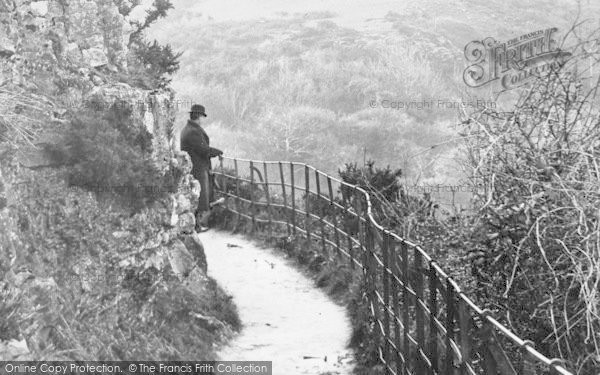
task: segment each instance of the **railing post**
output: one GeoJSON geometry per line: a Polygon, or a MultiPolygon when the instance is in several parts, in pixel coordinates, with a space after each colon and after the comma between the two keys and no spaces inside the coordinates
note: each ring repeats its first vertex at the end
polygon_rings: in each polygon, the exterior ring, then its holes
{"type": "Polygon", "coordinates": [[[429,352],[432,365],[430,373],[435,374],[439,373],[437,343],[437,328],[435,319],[436,319],[438,310],[437,307],[437,274],[436,270],[433,266],[433,260],[429,264],[429,290],[430,294],[429,297],[430,320],[429,339],[430,343],[429,352]]]}
{"type": "Polygon", "coordinates": [[[483,316],[483,325],[479,333],[480,340],[485,344],[481,346],[480,353],[483,360],[482,366],[484,370],[484,374],[498,374],[498,367],[495,359],[492,353],[491,348],[486,345],[488,341],[492,335],[492,328],[483,316]]]}
{"type": "Polygon", "coordinates": [[[378,316],[377,311],[376,285],[377,273],[376,262],[374,256],[375,243],[374,239],[373,226],[368,220],[365,224],[365,235],[364,239],[365,251],[365,269],[366,281],[368,289],[368,297],[370,301],[373,317],[377,325],[378,316]]]}
{"type": "Polygon", "coordinates": [[[382,277],[384,306],[383,312],[384,326],[384,357],[386,364],[386,374],[391,374],[390,367],[391,361],[390,348],[390,344],[389,340],[391,339],[390,330],[390,315],[389,310],[391,305],[390,302],[390,270],[391,270],[389,258],[389,245],[390,239],[388,234],[384,231],[383,236],[382,248],[383,266],[383,273],[382,277]]]}
{"type": "Polygon", "coordinates": [[[364,250],[364,244],[365,246],[364,239],[365,239],[364,226],[362,219],[362,202],[361,198],[358,193],[358,191],[355,186],[354,190],[355,202],[355,206],[356,216],[358,224],[358,232],[359,252],[362,253],[363,265],[363,271],[366,275],[366,271],[365,269],[367,262],[366,252],[364,250]]]}
{"type": "Polygon", "coordinates": [[[336,206],[335,207],[335,202],[333,192],[331,177],[327,175],[327,181],[330,200],[331,209],[333,210],[332,221],[334,227],[334,235],[336,247],[336,254],[339,258],[340,254],[340,246],[338,228],[339,228],[339,224],[336,206]]]}
{"type": "MultiPolygon", "coordinates": [[[[326,246],[325,235],[325,231],[323,219],[323,212],[322,209],[320,213],[319,211],[319,218],[321,233],[321,239],[322,249],[323,253],[328,255],[327,256],[329,257],[326,246]]],[[[315,169],[315,178],[317,193],[317,197],[320,203],[322,198],[321,194],[320,185],[320,179],[318,170],[315,169]]]]}
{"type": "MultiPolygon", "coordinates": [[[[529,353],[527,349],[528,346],[533,348],[534,344],[532,341],[526,340],[524,344],[521,349],[522,357],[522,361],[520,374],[527,375],[536,375],[537,373],[535,362],[529,353]]],[[[557,373],[556,371],[553,372],[557,373]]]]}
{"type": "Polygon", "coordinates": [[[240,225],[241,219],[240,197],[239,175],[238,167],[238,163],[237,159],[234,159],[235,178],[236,192],[235,204],[237,213],[237,221],[233,231],[237,230],[239,223],[240,225]]]}
{"type": "Polygon", "coordinates": [[[344,223],[344,227],[348,244],[348,251],[350,258],[350,266],[353,271],[355,267],[354,260],[354,255],[353,242],[351,236],[350,229],[350,225],[348,225],[348,221],[351,214],[349,208],[351,203],[348,200],[346,195],[342,193],[342,197],[344,209],[343,217],[344,223]]]}
{"type": "Polygon", "coordinates": [[[449,278],[446,281],[447,294],[446,292],[446,343],[445,366],[445,374],[454,375],[454,355],[451,343],[454,338],[454,327],[455,303],[455,299],[454,288],[449,278]]]}
{"type": "Polygon", "coordinates": [[[415,276],[414,287],[416,296],[415,297],[416,330],[418,346],[417,351],[418,355],[416,357],[416,375],[424,375],[425,371],[425,364],[422,356],[425,352],[424,315],[422,305],[424,292],[423,289],[422,255],[419,250],[420,249],[415,248],[413,262],[414,260],[413,268],[415,272],[415,276]]]}
{"type": "Polygon", "coordinates": [[[267,205],[268,225],[268,230],[269,238],[272,238],[272,221],[271,202],[269,188],[269,184],[267,166],[266,162],[263,162],[264,179],[265,193],[265,197],[267,201],[267,205]]]}
{"type": "MultiPolygon", "coordinates": [[[[282,191],[283,201],[285,213],[286,217],[289,213],[289,209],[287,203],[287,199],[285,181],[282,162],[279,162],[280,179],[282,191]]],[[[289,220],[289,216],[287,220],[286,218],[286,224],[288,236],[291,234],[291,230],[289,220]]]]}
{"type": "Polygon", "coordinates": [[[470,366],[471,356],[471,352],[473,348],[472,332],[471,328],[475,326],[469,312],[466,303],[462,299],[458,299],[458,314],[457,318],[459,326],[460,344],[461,362],[460,364],[462,372],[466,374],[468,366],[470,366]]]}
{"type": "Polygon", "coordinates": [[[403,314],[402,318],[403,324],[403,352],[405,360],[406,371],[410,370],[411,354],[409,338],[409,328],[410,330],[409,313],[410,299],[408,289],[409,284],[408,267],[408,251],[406,243],[403,241],[400,246],[401,252],[402,277],[401,279],[403,283],[402,304],[403,314]]]}
{"type": "Polygon", "coordinates": [[[310,195],[310,178],[309,169],[308,165],[305,165],[305,228],[306,232],[307,242],[310,246],[311,239],[310,224],[310,201],[309,203],[310,195]]]}
{"type": "Polygon", "coordinates": [[[221,155],[219,157],[220,173],[221,173],[220,178],[221,182],[220,185],[222,190],[224,194],[224,197],[227,198],[227,188],[226,183],[227,179],[224,172],[223,160],[223,156],[221,155]]]}
{"type": "Polygon", "coordinates": [[[291,185],[291,201],[292,207],[291,218],[293,234],[296,235],[296,209],[295,188],[295,180],[294,163],[290,162],[291,185]]]}
{"type": "Polygon", "coordinates": [[[390,240],[389,245],[388,252],[392,269],[392,290],[394,325],[394,341],[396,349],[396,374],[401,375],[405,373],[405,366],[400,337],[400,311],[398,281],[395,279],[402,280],[398,258],[395,249],[395,242],[390,240]]]}
{"type": "Polygon", "coordinates": [[[255,210],[254,197],[254,190],[255,186],[254,179],[254,164],[251,160],[249,164],[250,168],[251,179],[250,188],[250,194],[251,200],[250,209],[252,221],[251,228],[251,233],[255,232],[256,226],[255,210]]]}

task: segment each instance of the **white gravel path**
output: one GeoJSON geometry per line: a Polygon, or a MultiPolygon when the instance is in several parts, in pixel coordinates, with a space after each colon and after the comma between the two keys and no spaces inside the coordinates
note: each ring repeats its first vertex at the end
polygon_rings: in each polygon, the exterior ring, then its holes
{"type": "Polygon", "coordinates": [[[346,347],[351,334],[351,326],[344,308],[336,304],[314,285],[313,281],[294,268],[290,261],[275,250],[260,248],[243,237],[220,231],[211,230],[200,235],[205,248],[208,265],[208,273],[231,295],[238,308],[243,325],[242,332],[218,352],[222,360],[258,360],[273,361],[273,375],[318,374],[350,374],[352,369],[352,351],[346,347]]]}

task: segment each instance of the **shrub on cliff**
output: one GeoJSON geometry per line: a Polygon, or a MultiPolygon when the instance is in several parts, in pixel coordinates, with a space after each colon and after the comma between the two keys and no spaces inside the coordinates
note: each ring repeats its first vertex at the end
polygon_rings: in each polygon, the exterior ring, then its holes
{"type": "Polygon", "coordinates": [[[70,131],[66,134],[62,149],[62,156],[71,166],[68,177],[70,185],[79,186],[94,192],[116,194],[126,200],[132,208],[137,209],[175,191],[178,177],[175,171],[161,171],[151,157],[151,135],[133,124],[131,117],[131,109],[124,105],[116,104],[106,113],[90,111],[81,112],[73,119],[70,131]]]}
{"type": "MultiPolygon", "coordinates": [[[[369,160],[364,167],[358,167],[356,163],[346,163],[345,169],[337,171],[343,181],[352,185],[355,185],[365,190],[370,196],[372,207],[372,211],[375,215],[376,219],[387,226],[395,226],[399,221],[399,210],[400,206],[396,204],[401,196],[401,186],[396,179],[402,175],[401,169],[392,170],[389,165],[385,168],[375,168],[375,161],[369,160]]],[[[343,186],[341,192],[353,205],[356,196],[363,196],[359,193],[355,194],[349,187],[343,186]]],[[[366,210],[366,202],[362,201],[363,207],[361,208],[366,210]]]]}
{"type": "Polygon", "coordinates": [[[113,0],[113,1],[118,8],[119,9],[119,13],[123,15],[124,16],[128,16],[131,12],[134,7],[140,4],[141,0],[113,0]]]}
{"type": "Polygon", "coordinates": [[[138,40],[132,47],[137,63],[143,68],[142,70],[147,76],[144,81],[147,88],[165,87],[172,81],[169,77],[179,69],[179,58],[182,53],[174,53],[170,45],[160,45],[155,39],[152,43],[144,40],[138,40]]]}
{"type": "Polygon", "coordinates": [[[169,76],[175,73],[179,68],[179,58],[182,53],[174,53],[170,45],[160,45],[155,39],[152,43],[146,40],[142,32],[159,19],[166,17],[167,13],[173,6],[170,0],[154,0],[152,9],[148,10],[146,17],[143,23],[138,23],[137,28],[130,36],[129,47],[132,52],[131,66],[127,80],[136,86],[140,86],[148,89],[161,88],[165,87],[169,84],[171,80],[169,76]]]}

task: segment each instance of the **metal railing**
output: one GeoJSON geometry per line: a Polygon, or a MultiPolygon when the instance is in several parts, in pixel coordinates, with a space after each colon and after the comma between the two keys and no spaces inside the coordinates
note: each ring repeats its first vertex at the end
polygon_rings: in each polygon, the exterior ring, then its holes
{"type": "Polygon", "coordinates": [[[217,192],[228,198],[225,206],[237,221],[248,221],[252,230],[266,230],[271,236],[274,227],[279,226],[290,235],[300,235],[321,248],[324,256],[330,259],[347,260],[352,268],[363,272],[367,292],[368,306],[374,326],[372,331],[379,339],[378,356],[387,374],[442,374],[449,375],[458,374],[529,375],[545,373],[571,375],[565,368],[562,360],[548,358],[536,350],[533,342],[522,339],[495,319],[490,311],[479,308],[422,248],[380,225],[374,217],[370,195],[358,186],[349,184],[302,163],[274,161],[258,161],[221,157],[213,172],[218,185],[217,192]]]}

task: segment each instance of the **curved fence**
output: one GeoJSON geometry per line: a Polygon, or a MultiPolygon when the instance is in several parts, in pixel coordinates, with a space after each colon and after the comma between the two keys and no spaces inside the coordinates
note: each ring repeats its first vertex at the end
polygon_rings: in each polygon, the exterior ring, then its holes
{"type": "Polygon", "coordinates": [[[571,375],[560,359],[549,359],[535,349],[533,342],[522,339],[494,318],[490,311],[478,307],[422,248],[380,225],[375,219],[369,194],[361,188],[344,182],[305,164],[279,161],[258,161],[221,157],[213,172],[217,185],[216,192],[227,198],[225,207],[232,213],[234,220],[249,222],[252,229],[271,232],[277,227],[291,235],[298,235],[320,247],[326,259],[349,262],[350,267],[363,274],[366,287],[368,304],[373,324],[372,333],[377,336],[379,358],[387,374],[446,374],[476,374],[511,375],[556,374],[571,375]]]}

